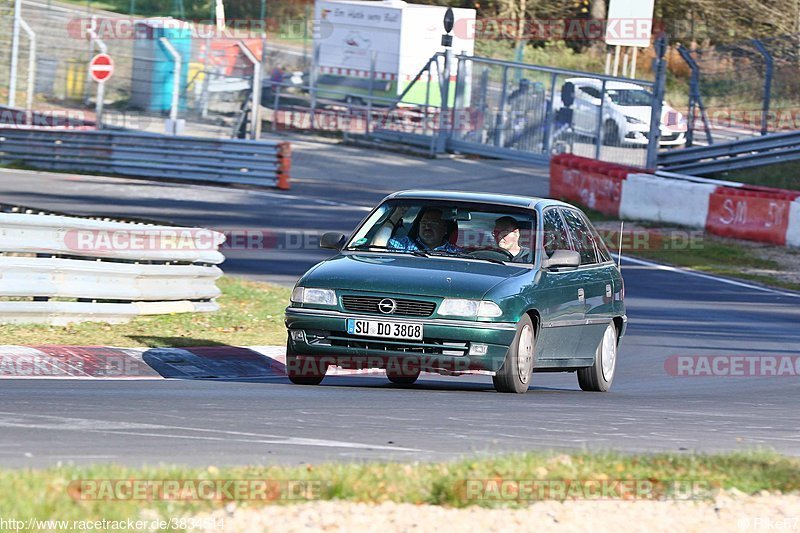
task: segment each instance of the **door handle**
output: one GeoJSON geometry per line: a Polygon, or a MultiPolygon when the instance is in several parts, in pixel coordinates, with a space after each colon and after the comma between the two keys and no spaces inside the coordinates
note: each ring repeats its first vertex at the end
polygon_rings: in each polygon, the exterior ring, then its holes
{"type": "Polygon", "coordinates": [[[585,293],[584,288],[579,288],[578,291],[578,301],[580,302],[584,302],[585,300],[585,293]]]}

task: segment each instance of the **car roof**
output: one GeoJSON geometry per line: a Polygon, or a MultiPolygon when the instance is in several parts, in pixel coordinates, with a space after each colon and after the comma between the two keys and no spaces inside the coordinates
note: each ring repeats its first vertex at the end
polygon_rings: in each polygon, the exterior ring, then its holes
{"type": "MultiPolygon", "coordinates": [[[[647,91],[647,88],[641,85],[633,83],[613,81],[606,81],[606,89],[617,90],[642,90],[647,91]]],[[[576,84],[585,84],[594,87],[602,87],[602,81],[594,78],[583,78],[571,78],[564,80],[576,84]]]]}
{"type": "Polygon", "coordinates": [[[574,207],[561,201],[545,198],[495,193],[471,192],[436,190],[405,190],[396,192],[386,197],[385,200],[394,199],[448,200],[466,202],[474,202],[524,208],[532,208],[540,204],[545,205],[559,205],[569,207],[574,207]]]}

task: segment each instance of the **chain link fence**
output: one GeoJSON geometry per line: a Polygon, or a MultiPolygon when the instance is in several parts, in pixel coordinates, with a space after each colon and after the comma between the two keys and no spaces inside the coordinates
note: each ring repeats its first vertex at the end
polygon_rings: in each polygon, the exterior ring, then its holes
{"type": "MultiPolygon", "coordinates": [[[[36,35],[35,75],[29,79],[29,57],[33,48],[24,32],[20,34],[15,96],[9,100],[13,19],[13,3],[7,0],[0,2],[0,93],[3,104],[10,102],[24,109],[32,80],[33,106],[42,125],[52,123],[51,117],[67,117],[79,122],[96,120],[97,83],[91,80],[88,68],[90,59],[101,50],[107,52],[114,61],[114,73],[105,83],[102,113],[103,127],[163,132],[173,127],[168,121],[172,108],[176,62],[168,48],[173,47],[180,56],[177,116],[184,133],[221,137],[238,136],[243,129],[243,116],[248,109],[253,87],[254,67],[241,48],[246,47],[259,59],[265,39],[254,29],[218,31],[206,24],[185,22],[167,17],[145,19],[96,10],[89,11],[61,3],[22,1],[22,18],[36,35]]],[[[291,42],[285,45],[268,42],[262,66],[267,73],[277,68],[290,72],[306,69],[310,59],[300,43],[291,42]]]]}
{"type": "Polygon", "coordinates": [[[690,86],[690,114],[695,117],[690,122],[690,143],[702,145],[800,129],[800,33],[731,44],[706,47],[692,50],[681,49],[681,54],[692,71],[690,86]]]}
{"type": "MultiPolygon", "coordinates": [[[[114,60],[114,74],[105,84],[102,113],[102,127],[220,137],[240,137],[259,131],[247,122],[255,99],[260,105],[262,131],[307,130],[379,141],[400,141],[434,153],[446,150],[503,158],[546,160],[553,154],[565,152],[633,166],[646,166],[652,132],[659,132],[662,147],[685,143],[685,127],[675,113],[652,111],[662,107],[655,83],[464,55],[446,60],[444,52],[435,55],[413,76],[383,67],[401,62],[397,52],[359,49],[358,53],[328,45],[323,51],[310,45],[312,19],[290,20],[267,38],[249,21],[240,28],[233,20],[226,36],[203,22],[192,23],[170,18],[144,18],[94,10],[43,0],[22,0],[22,17],[37,35],[33,107],[39,114],[64,114],[92,122],[97,119],[97,84],[89,78],[88,63],[98,51],[105,50],[114,60]],[[258,84],[252,57],[261,58],[265,43],[265,53],[260,62],[262,82],[258,84]]],[[[13,5],[7,0],[0,0],[0,51],[0,88],[8,90],[13,5]]],[[[17,79],[16,105],[24,108],[28,89],[28,40],[21,35],[17,79]]]]}

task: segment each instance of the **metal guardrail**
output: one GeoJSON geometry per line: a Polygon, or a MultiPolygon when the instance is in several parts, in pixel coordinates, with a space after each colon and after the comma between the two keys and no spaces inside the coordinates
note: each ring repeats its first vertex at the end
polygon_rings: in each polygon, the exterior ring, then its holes
{"type": "Polygon", "coordinates": [[[140,132],[102,130],[96,131],[49,130],[16,128],[0,128],[0,162],[20,162],[33,168],[60,171],[85,172],[147,178],[266,186],[288,189],[291,164],[291,150],[288,142],[231,140],[178,136],[169,136],[140,132]]]}
{"type": "Polygon", "coordinates": [[[225,259],[218,249],[225,239],[223,234],[207,229],[178,227],[41,213],[32,214],[27,208],[11,209],[3,205],[0,220],[0,323],[23,323],[38,322],[58,325],[84,321],[124,322],[137,315],[214,311],[219,308],[214,299],[221,294],[214,281],[223,274],[217,265],[225,259]]]}
{"type": "Polygon", "coordinates": [[[746,168],[800,159],[800,132],[788,132],[790,133],[773,134],[760,137],[703,147],[695,147],[660,153],[658,157],[658,167],[674,172],[688,172],[696,174],[705,174],[719,172],[734,169],[746,168]]]}

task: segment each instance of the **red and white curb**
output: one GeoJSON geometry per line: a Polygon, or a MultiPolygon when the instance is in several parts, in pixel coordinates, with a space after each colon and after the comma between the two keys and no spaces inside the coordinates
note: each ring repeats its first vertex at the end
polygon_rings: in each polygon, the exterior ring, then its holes
{"type": "MultiPolygon", "coordinates": [[[[43,345],[32,346],[0,345],[0,379],[116,379],[120,380],[171,379],[245,380],[286,379],[286,355],[284,346],[251,346],[241,347],[226,345],[177,348],[126,348],[102,346],[77,346],[43,345]]],[[[350,361],[347,368],[332,365],[327,367],[326,376],[362,376],[386,378],[386,371],[378,368],[367,359],[365,368],[350,361]]],[[[479,370],[453,371],[444,374],[491,374],[479,370]]]]}
{"type": "Polygon", "coordinates": [[[126,348],[99,346],[66,346],[48,345],[28,346],[2,345],[0,349],[0,379],[50,378],[69,379],[212,379],[216,378],[235,379],[285,377],[285,348],[280,346],[243,347],[225,346],[215,346],[180,348],[126,348]]]}

